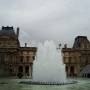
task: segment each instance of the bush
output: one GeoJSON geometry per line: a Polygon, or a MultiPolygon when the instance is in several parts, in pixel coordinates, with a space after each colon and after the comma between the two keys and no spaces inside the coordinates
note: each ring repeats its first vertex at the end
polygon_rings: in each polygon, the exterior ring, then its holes
{"type": "Polygon", "coordinates": [[[22,73],[18,73],[17,75],[20,79],[21,77],[22,79],[23,75],[22,73]]]}

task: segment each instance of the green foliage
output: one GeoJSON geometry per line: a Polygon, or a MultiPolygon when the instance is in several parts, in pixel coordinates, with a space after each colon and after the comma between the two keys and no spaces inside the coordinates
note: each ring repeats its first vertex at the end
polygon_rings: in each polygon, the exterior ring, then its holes
{"type": "Polygon", "coordinates": [[[22,73],[18,73],[17,75],[20,79],[21,77],[22,79],[23,75],[22,73]]]}

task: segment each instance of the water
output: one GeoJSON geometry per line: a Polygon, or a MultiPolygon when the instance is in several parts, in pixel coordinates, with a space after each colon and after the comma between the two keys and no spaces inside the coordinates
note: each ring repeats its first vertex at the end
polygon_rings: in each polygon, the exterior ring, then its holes
{"type": "Polygon", "coordinates": [[[19,79],[11,79],[13,80],[7,79],[0,79],[0,90],[90,90],[90,79],[77,79],[79,83],[75,84],[64,85],[60,86],[55,85],[51,86],[53,85],[33,85],[21,84],[17,83],[21,80],[19,79]],[[1,84],[2,82],[5,83],[7,84],[1,84]]]}
{"type": "Polygon", "coordinates": [[[55,82],[53,83],[58,82],[62,83],[65,82],[66,82],[66,78],[65,65],[63,63],[61,54],[61,50],[57,50],[56,47],[55,43],[52,41],[45,41],[44,44],[40,43],[39,42],[38,48],[36,60],[34,61],[33,70],[33,81],[44,82],[52,82],[50,83],[55,82]]]}

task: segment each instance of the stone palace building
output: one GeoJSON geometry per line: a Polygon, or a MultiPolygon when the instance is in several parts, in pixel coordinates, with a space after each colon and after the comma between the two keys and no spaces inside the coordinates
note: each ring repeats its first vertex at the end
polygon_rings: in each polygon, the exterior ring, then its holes
{"type": "Polygon", "coordinates": [[[66,68],[67,76],[79,76],[86,77],[90,77],[90,42],[87,38],[86,36],[77,36],[75,39],[74,43],[72,48],[68,48],[66,44],[62,50],[64,63],[66,64],[66,68]]]}
{"type": "Polygon", "coordinates": [[[31,78],[32,76],[33,62],[35,59],[36,49],[37,51],[36,47],[27,47],[27,45],[25,42],[25,47],[21,47],[20,44],[18,37],[19,39],[19,29],[18,27],[16,33],[13,27],[8,27],[8,26],[6,27],[2,26],[2,29],[0,31],[0,75],[3,76],[17,76],[21,77],[24,76],[26,78],[31,78]]]}
{"type": "MultiPolygon", "coordinates": [[[[22,47],[20,46],[19,37],[19,28],[16,29],[18,30],[14,30],[14,28],[12,27],[7,26],[7,27],[2,26],[2,29],[0,31],[0,76],[6,76],[10,77],[12,76],[22,78],[20,77],[27,78],[32,78],[33,64],[34,59],[35,61],[35,57],[37,50],[37,48],[35,47],[27,47],[27,46],[26,42],[24,47],[22,47]]],[[[62,47],[63,58],[65,65],[66,63],[66,68],[67,76],[77,76],[90,77],[90,43],[86,36],[77,36],[75,39],[74,43],[72,48],[68,48],[66,44],[64,47],[63,49],[62,47]]]]}

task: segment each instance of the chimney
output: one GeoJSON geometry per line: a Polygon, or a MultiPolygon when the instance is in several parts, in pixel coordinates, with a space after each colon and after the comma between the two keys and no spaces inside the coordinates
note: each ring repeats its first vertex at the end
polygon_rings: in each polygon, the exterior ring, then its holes
{"type": "Polygon", "coordinates": [[[27,47],[27,43],[25,43],[25,47],[27,47]]]}
{"type": "Polygon", "coordinates": [[[64,48],[67,48],[67,44],[64,44],[64,48]]]}
{"type": "Polygon", "coordinates": [[[17,39],[19,36],[19,27],[17,27],[17,39]]]}

